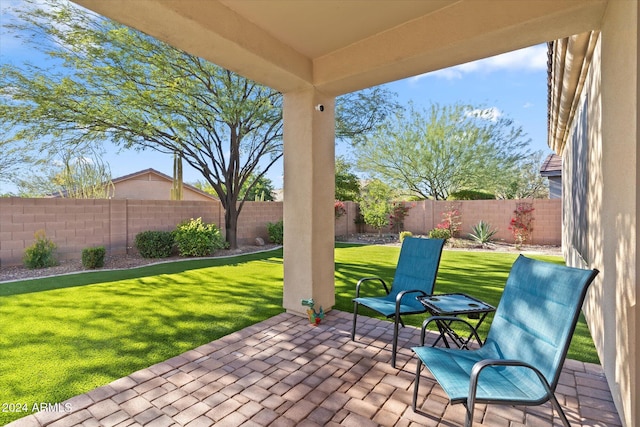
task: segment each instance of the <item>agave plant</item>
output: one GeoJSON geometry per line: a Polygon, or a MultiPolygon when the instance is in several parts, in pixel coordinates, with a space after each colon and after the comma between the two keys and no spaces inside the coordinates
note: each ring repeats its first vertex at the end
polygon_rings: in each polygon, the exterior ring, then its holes
{"type": "Polygon", "coordinates": [[[472,233],[469,233],[469,237],[475,242],[483,246],[492,241],[493,237],[497,232],[497,230],[492,230],[490,224],[489,224],[481,220],[478,224],[472,227],[472,233]]]}

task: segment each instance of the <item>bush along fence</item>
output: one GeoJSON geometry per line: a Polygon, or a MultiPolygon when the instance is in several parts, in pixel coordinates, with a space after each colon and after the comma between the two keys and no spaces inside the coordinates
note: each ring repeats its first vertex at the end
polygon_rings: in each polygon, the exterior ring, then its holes
{"type": "MultiPolygon", "coordinates": [[[[94,247],[104,247],[108,255],[124,254],[136,250],[135,239],[138,234],[145,231],[174,231],[179,223],[192,218],[202,218],[203,223],[212,223],[224,231],[224,211],[219,202],[196,201],[104,200],[0,198],[0,266],[22,265],[26,249],[34,244],[36,233],[41,233],[55,245],[58,259],[81,259],[83,249],[94,247]]],[[[439,201],[427,201],[395,203],[391,211],[390,225],[380,231],[384,233],[397,233],[408,230],[415,235],[426,235],[433,229],[448,228],[460,237],[466,237],[481,220],[497,232],[492,238],[513,243],[520,237],[524,237],[524,244],[561,245],[561,200],[534,199],[525,201],[517,200],[439,201]],[[530,203],[527,219],[518,213],[518,203],[530,203]],[[519,223],[529,221],[525,231],[519,223]]],[[[283,206],[281,202],[246,202],[239,218],[238,241],[240,245],[254,244],[258,236],[266,242],[270,241],[267,223],[277,224],[283,217],[283,206]]],[[[365,225],[358,215],[357,203],[342,202],[336,205],[335,236],[341,236],[364,232],[375,233],[379,231],[365,225]]],[[[163,238],[156,235],[154,239],[163,238]]]]}
{"type": "MultiPolygon", "coordinates": [[[[561,230],[562,214],[561,199],[528,199],[524,200],[483,200],[461,201],[435,201],[429,200],[397,203],[393,205],[389,225],[382,229],[382,233],[396,233],[407,230],[415,235],[428,235],[431,230],[443,231],[442,236],[446,234],[466,238],[471,234],[476,232],[475,228],[481,222],[495,232],[492,236],[493,240],[519,244],[553,245],[557,246],[561,245],[561,230]]],[[[335,235],[339,236],[360,233],[378,233],[375,228],[365,225],[359,217],[357,203],[344,202],[342,207],[343,213],[336,217],[335,235]]]]}

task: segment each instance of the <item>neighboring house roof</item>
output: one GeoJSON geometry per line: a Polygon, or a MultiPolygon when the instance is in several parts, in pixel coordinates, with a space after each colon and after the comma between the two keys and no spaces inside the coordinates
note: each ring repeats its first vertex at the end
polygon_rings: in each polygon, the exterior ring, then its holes
{"type": "MultiPolygon", "coordinates": [[[[170,198],[170,188],[173,183],[173,178],[152,168],[139,171],[112,179],[114,189],[112,198],[117,199],[157,199],[164,200],[170,198]],[[163,184],[157,184],[158,181],[163,184]],[[152,184],[155,180],[156,184],[152,184]]],[[[219,200],[218,198],[191,185],[183,183],[183,200],[219,200]]],[[[49,194],[47,197],[55,198],[66,197],[66,191],[49,194]]]]}
{"type": "Polygon", "coordinates": [[[546,177],[554,177],[562,175],[562,158],[555,154],[550,154],[545,160],[540,168],[540,172],[541,176],[546,177]]]}
{"type": "MultiPolygon", "coordinates": [[[[112,183],[116,186],[116,192],[119,183],[122,183],[128,181],[134,181],[143,177],[146,175],[152,175],[156,177],[160,180],[170,182],[168,183],[173,183],[173,178],[170,176],[151,168],[139,171],[126,175],[116,178],[112,179],[112,183]]],[[[185,190],[193,192],[198,194],[201,196],[214,200],[218,200],[218,198],[191,185],[183,182],[183,191],[185,190]]],[[[116,199],[118,196],[116,193],[116,199]]]]}

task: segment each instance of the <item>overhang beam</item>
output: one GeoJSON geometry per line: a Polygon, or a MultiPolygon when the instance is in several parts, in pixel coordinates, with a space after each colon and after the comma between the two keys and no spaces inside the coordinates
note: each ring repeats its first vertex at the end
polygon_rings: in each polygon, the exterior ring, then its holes
{"type": "MultiPolygon", "coordinates": [[[[414,3],[415,17],[398,25],[398,16],[394,16],[394,5],[398,0],[386,2],[390,18],[388,28],[378,25],[359,35],[360,39],[353,41],[353,30],[342,20],[335,2],[309,1],[306,13],[296,16],[287,7],[288,2],[276,1],[255,2],[249,18],[241,13],[248,7],[243,3],[236,9],[232,0],[74,0],[80,4],[103,15],[156,37],[176,47],[285,93],[314,87],[326,94],[334,96],[538,44],[599,28],[608,0],[546,0],[524,1],[466,0],[437,3],[439,7],[424,8],[421,2],[414,3]],[[345,34],[343,45],[338,45],[336,34],[322,47],[322,35],[310,30],[304,31],[305,18],[309,28],[323,27],[332,32],[345,34]],[[293,48],[304,44],[304,38],[315,45],[315,52],[328,52],[314,59],[293,48]],[[291,28],[281,27],[291,21],[291,28]],[[286,20],[273,18],[287,16],[286,20]]],[[[403,20],[410,16],[411,0],[404,0],[403,20]]],[[[379,13],[385,11],[378,5],[379,13]]]]}
{"type": "Polygon", "coordinates": [[[310,87],[313,78],[312,61],[273,37],[267,32],[217,1],[187,0],[73,0],[82,6],[123,24],[139,30],[171,45],[282,92],[294,91],[310,87]]]}

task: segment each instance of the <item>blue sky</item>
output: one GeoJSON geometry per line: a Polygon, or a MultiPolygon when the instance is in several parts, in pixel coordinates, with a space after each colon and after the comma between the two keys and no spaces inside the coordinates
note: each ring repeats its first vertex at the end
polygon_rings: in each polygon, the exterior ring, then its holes
{"type": "MultiPolygon", "coordinates": [[[[547,118],[547,96],[546,45],[543,44],[516,51],[386,84],[389,90],[398,94],[398,100],[402,105],[411,102],[418,107],[438,103],[444,105],[458,102],[490,108],[493,114],[509,117],[522,128],[531,140],[531,150],[542,150],[546,154],[551,153],[546,142],[547,118]]],[[[168,175],[172,175],[173,157],[148,150],[139,153],[131,150],[120,152],[115,146],[108,146],[104,161],[108,162],[114,178],[152,167],[168,175]]],[[[0,62],[18,63],[26,59],[34,60],[33,53],[28,51],[16,40],[7,37],[4,31],[0,31],[0,62]]],[[[267,175],[278,189],[282,186],[282,164],[280,161],[267,175]]],[[[17,3],[13,1],[0,0],[0,26],[9,20],[6,7],[17,3]]],[[[202,179],[198,172],[185,165],[184,178],[187,183],[202,179]]],[[[348,153],[348,147],[338,146],[336,152],[340,154],[348,153]]],[[[2,184],[1,192],[16,191],[9,186],[2,184]]]]}

